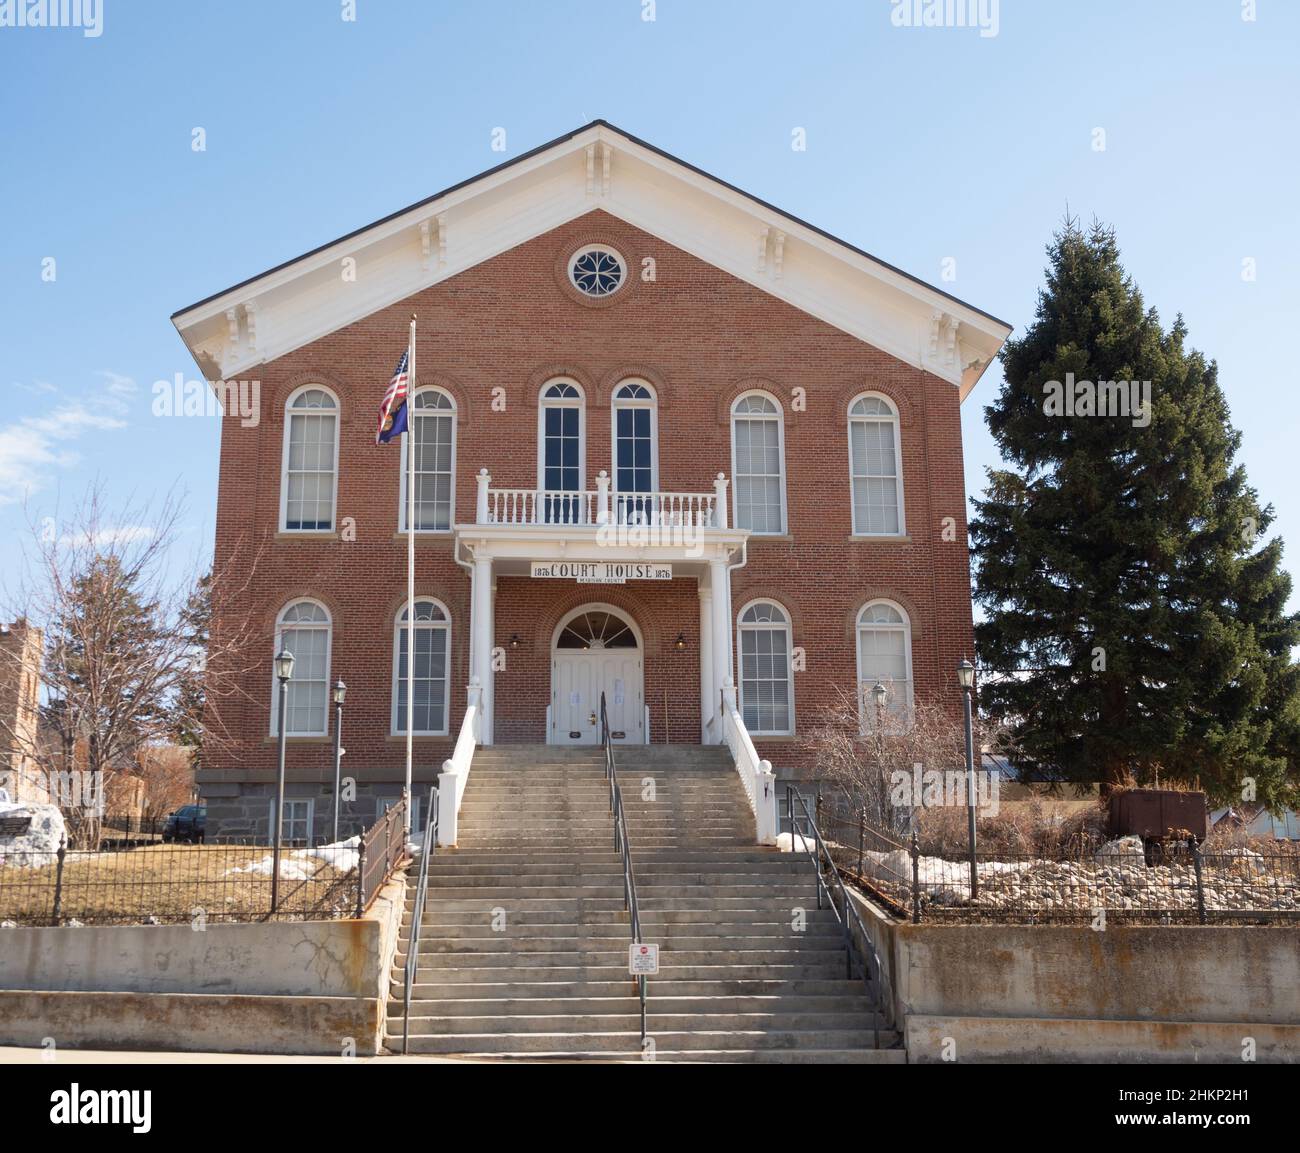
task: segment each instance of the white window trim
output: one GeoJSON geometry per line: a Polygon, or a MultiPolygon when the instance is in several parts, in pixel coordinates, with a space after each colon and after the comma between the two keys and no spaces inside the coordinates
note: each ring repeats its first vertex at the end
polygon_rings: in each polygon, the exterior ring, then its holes
{"type": "MultiPolygon", "coordinates": [[[[416,529],[416,535],[449,535],[454,531],[456,519],[456,486],[459,431],[459,414],[454,396],[445,389],[432,385],[418,387],[413,395],[412,406],[408,415],[408,429],[413,421],[415,412],[414,397],[430,392],[437,393],[447,398],[451,405],[452,435],[450,506],[449,525],[447,529],[416,529]]],[[[402,445],[398,470],[399,478],[397,501],[398,507],[398,532],[406,533],[406,500],[408,485],[406,451],[402,445]]]]}
{"type": "Polygon", "coordinates": [[[614,388],[611,409],[611,492],[618,494],[618,412],[625,409],[650,409],[651,466],[651,492],[659,492],[659,462],[658,405],[657,392],[649,382],[640,378],[630,377],[619,382],[614,388]],[[650,394],[648,399],[626,400],[617,399],[618,392],[627,385],[639,385],[650,394]]]}
{"type": "MultiPolygon", "coordinates": [[[[886,605],[901,615],[906,665],[906,690],[905,715],[910,729],[912,723],[914,703],[914,684],[912,638],[912,628],[909,614],[903,606],[887,598],[874,598],[861,606],[855,619],[854,636],[856,661],[857,691],[861,730],[864,734],[870,731],[868,708],[864,698],[869,689],[863,677],[861,635],[864,630],[863,616],[871,608],[877,605],[886,605]]],[[[897,625],[884,626],[869,626],[877,628],[898,629],[897,625]]]]}
{"type": "MultiPolygon", "coordinates": [[[[427,623],[423,625],[417,620],[415,626],[417,633],[422,627],[428,629],[441,628],[445,630],[447,651],[446,674],[444,681],[444,726],[438,730],[413,729],[413,736],[424,737],[449,735],[450,723],[450,692],[452,677],[452,618],[447,606],[437,598],[426,596],[416,596],[416,605],[426,602],[433,604],[443,613],[445,620],[441,623],[427,623]]],[[[398,700],[398,678],[400,666],[400,652],[401,636],[407,629],[402,615],[408,609],[408,603],[404,603],[397,611],[392,636],[392,653],[390,689],[391,704],[390,711],[390,735],[403,736],[406,732],[405,727],[399,727],[398,700]]]]}
{"type": "Polygon", "coordinates": [[[331,684],[333,619],[328,607],[319,600],[311,597],[299,597],[283,605],[277,617],[271,671],[272,698],[270,721],[270,736],[277,737],[280,700],[280,685],[275,669],[274,658],[282,649],[282,637],[284,629],[284,614],[295,605],[307,603],[312,604],[324,611],[326,619],[324,627],[326,634],[326,657],[325,680],[327,691],[326,705],[324,711],[324,728],[317,731],[305,732],[301,731],[287,734],[289,738],[328,736],[331,710],[328,689],[331,684]]]}
{"type": "MultiPolygon", "coordinates": [[[[736,410],[741,401],[751,396],[760,396],[771,402],[776,408],[775,420],[777,425],[780,472],[780,503],[781,525],[777,532],[750,530],[753,536],[773,535],[778,536],[787,534],[789,530],[787,499],[787,465],[784,438],[784,409],[779,399],[768,391],[752,388],[733,399],[730,415],[732,525],[739,525],[739,512],[737,474],[736,428],[738,415],[736,410]]],[[[750,416],[740,416],[741,419],[763,419],[750,416]]]]}
{"type": "MultiPolygon", "coordinates": [[[[310,848],[314,833],[315,801],[312,797],[285,797],[285,804],[286,813],[290,804],[306,804],[308,808],[306,824],[307,834],[305,838],[306,843],[310,848]]],[[[272,796],[268,800],[268,823],[271,838],[275,837],[275,819],[276,797],[272,796]]],[[[283,815],[281,821],[282,829],[284,824],[283,815]]]]}
{"type": "MultiPolygon", "coordinates": [[[[342,410],[338,396],[333,389],[318,383],[309,383],[296,388],[285,401],[280,478],[280,496],[278,530],[283,533],[311,535],[337,531],[339,521],[338,510],[338,487],[340,467],[339,451],[342,410]],[[316,529],[291,529],[287,527],[288,469],[290,438],[293,413],[291,407],[295,399],[303,393],[312,390],[319,390],[330,396],[334,403],[334,424],[333,483],[331,499],[331,526],[330,530],[316,529]]],[[[309,415],[318,410],[300,410],[299,415],[309,415]]]]}
{"type": "Polygon", "coordinates": [[[849,404],[846,429],[849,472],[849,493],[852,523],[852,535],[862,537],[875,537],[888,538],[905,536],[907,531],[905,498],[903,475],[904,471],[901,447],[901,420],[898,408],[891,398],[880,392],[866,391],[852,398],[849,404]],[[897,506],[899,528],[896,533],[874,533],[860,530],[858,526],[858,509],[853,497],[853,484],[856,478],[853,468],[852,429],[854,422],[873,423],[871,418],[854,417],[851,412],[858,402],[869,398],[881,400],[888,406],[892,414],[895,453],[897,506]]]}
{"type": "Polygon", "coordinates": [[[741,625],[744,615],[750,608],[761,604],[770,605],[778,609],[785,619],[784,629],[787,641],[787,700],[790,723],[788,728],[780,730],[749,730],[752,736],[793,736],[797,730],[793,660],[793,626],[791,614],[783,604],[771,598],[755,598],[742,605],[736,615],[735,626],[737,707],[743,719],[744,714],[743,697],[743,650],[742,635],[744,631],[774,630],[780,627],[770,623],[741,625]]]}
{"type": "Polygon", "coordinates": [[[550,408],[577,408],[579,413],[578,428],[579,454],[578,476],[578,488],[572,491],[582,492],[586,491],[586,399],[585,390],[577,381],[567,377],[557,377],[548,380],[542,385],[538,395],[537,441],[537,491],[545,491],[545,413],[550,408]],[[549,389],[558,384],[570,385],[578,394],[576,398],[556,399],[546,399],[545,394],[549,389]]]}

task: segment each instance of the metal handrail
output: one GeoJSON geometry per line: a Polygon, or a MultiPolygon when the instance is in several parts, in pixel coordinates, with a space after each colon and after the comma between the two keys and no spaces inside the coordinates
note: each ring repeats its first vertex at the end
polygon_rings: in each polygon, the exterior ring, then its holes
{"type": "Polygon", "coordinates": [[[409,1048],[409,1031],[412,988],[418,967],[418,951],[422,922],[427,896],[429,861],[437,841],[439,806],[439,790],[434,785],[430,790],[428,805],[426,809],[427,816],[421,851],[421,859],[416,894],[407,946],[407,956],[404,969],[404,987],[403,1054],[407,1055],[409,1048]]]}
{"type": "MultiPolygon", "coordinates": [[[[643,944],[635,877],[627,833],[626,819],[621,790],[618,780],[610,727],[608,721],[605,695],[602,690],[600,702],[601,737],[607,778],[610,786],[610,807],[614,820],[615,848],[621,855],[624,873],[625,905],[629,912],[632,944],[643,944]]],[[[640,973],[637,978],[640,1007],[640,1038],[643,1051],[646,1037],[646,976],[640,973]]]]}
{"type": "Polygon", "coordinates": [[[880,990],[880,961],[874,945],[867,933],[860,915],[850,899],[835,862],[828,851],[824,851],[825,843],[804,798],[797,788],[787,784],[787,805],[791,820],[791,852],[797,852],[796,838],[800,836],[794,806],[796,799],[803,811],[807,826],[815,836],[816,851],[807,849],[807,836],[803,835],[804,849],[812,860],[817,881],[817,903],[820,910],[823,890],[830,906],[841,926],[846,952],[846,975],[850,980],[854,977],[853,967],[854,955],[858,956],[865,988],[872,1005],[874,1045],[879,1048],[880,990]],[[827,868],[839,892],[844,914],[838,910],[831,890],[827,883],[822,865],[823,853],[827,868]],[[850,930],[848,918],[851,913],[867,951],[860,946],[850,930]]]}

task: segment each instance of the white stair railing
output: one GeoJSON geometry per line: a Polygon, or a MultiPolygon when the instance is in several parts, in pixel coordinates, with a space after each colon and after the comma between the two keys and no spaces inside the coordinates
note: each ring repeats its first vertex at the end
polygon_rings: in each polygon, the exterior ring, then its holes
{"type": "Polygon", "coordinates": [[[729,748],[755,818],[757,843],[764,845],[775,845],[777,836],[777,799],[774,774],[770,762],[759,758],[737,706],[737,696],[734,683],[729,675],[724,681],[722,692],[722,738],[729,748]]]}
{"type": "Polygon", "coordinates": [[[437,842],[439,846],[455,846],[457,838],[458,817],[474,754],[481,735],[482,691],[480,680],[476,677],[471,680],[467,693],[467,706],[452,757],[444,762],[439,779],[438,792],[440,803],[437,842]]]}

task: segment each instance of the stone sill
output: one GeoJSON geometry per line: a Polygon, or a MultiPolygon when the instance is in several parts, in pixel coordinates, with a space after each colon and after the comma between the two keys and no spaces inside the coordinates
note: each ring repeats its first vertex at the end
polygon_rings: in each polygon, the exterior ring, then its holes
{"type": "Polygon", "coordinates": [[[884,544],[905,545],[913,543],[912,535],[883,535],[854,534],[845,539],[851,544],[884,544]]]}

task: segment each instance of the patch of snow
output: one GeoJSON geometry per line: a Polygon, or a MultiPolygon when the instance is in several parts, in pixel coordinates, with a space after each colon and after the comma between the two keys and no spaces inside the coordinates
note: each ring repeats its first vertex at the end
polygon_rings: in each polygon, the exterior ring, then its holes
{"type": "MultiPolygon", "coordinates": [[[[348,872],[357,867],[359,859],[360,836],[355,836],[346,840],[312,848],[294,850],[281,856],[279,875],[282,880],[310,880],[327,864],[339,872],[348,872]]],[[[260,860],[228,869],[225,875],[254,875],[270,877],[274,871],[274,854],[269,854],[260,860]]]]}
{"type": "Polygon", "coordinates": [[[1094,853],[1094,860],[1099,863],[1119,863],[1124,859],[1131,859],[1133,863],[1145,864],[1145,853],[1142,839],[1135,835],[1128,835],[1105,843],[1094,853]]]}
{"type": "Polygon", "coordinates": [[[815,852],[816,840],[800,834],[782,833],[777,836],[776,842],[779,852],[815,852]]]}
{"type": "Polygon", "coordinates": [[[354,836],[345,840],[324,845],[315,848],[295,850],[291,856],[303,860],[314,858],[330,865],[339,872],[347,872],[357,867],[359,859],[360,836],[354,836]]]}

